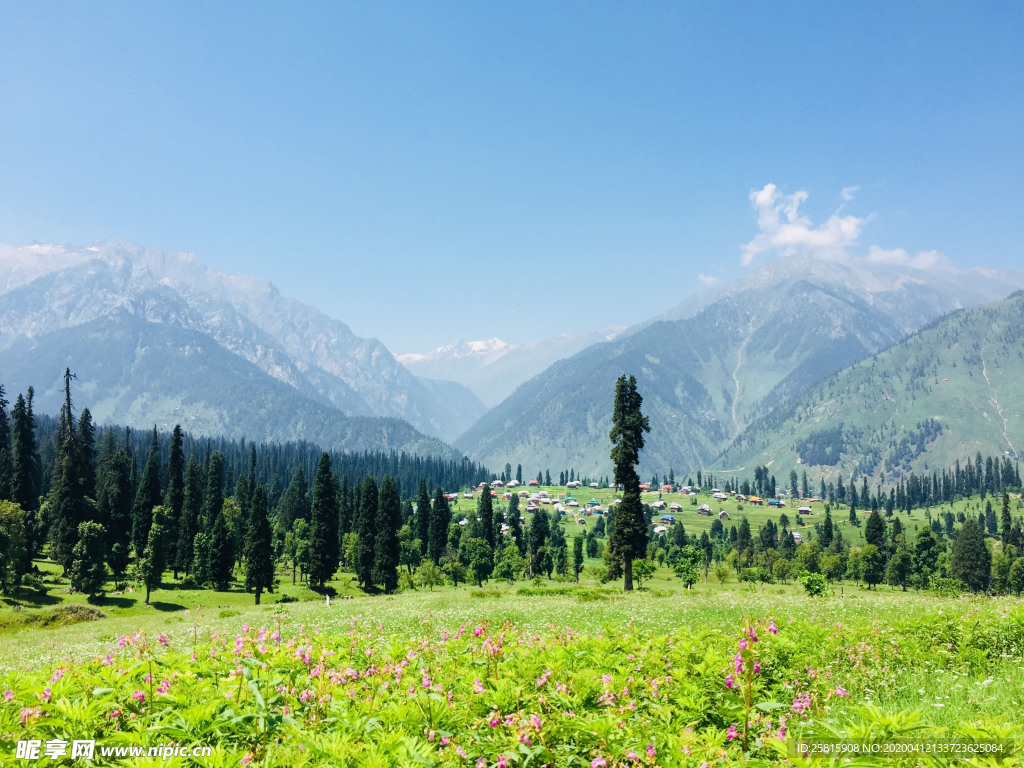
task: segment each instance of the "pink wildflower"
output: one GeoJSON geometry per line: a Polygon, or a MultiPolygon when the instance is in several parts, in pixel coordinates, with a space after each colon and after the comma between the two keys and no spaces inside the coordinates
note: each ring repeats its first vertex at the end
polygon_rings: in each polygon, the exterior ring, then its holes
{"type": "Polygon", "coordinates": [[[733,740],[737,738],[737,730],[735,725],[730,725],[727,731],[727,740],[733,740]]]}
{"type": "Polygon", "coordinates": [[[45,687],[43,694],[39,695],[39,698],[44,701],[49,702],[51,698],[52,691],[50,687],[45,687]]]}
{"type": "Polygon", "coordinates": [[[841,697],[849,697],[848,693],[840,684],[836,689],[834,695],[841,697]]]}
{"type": "Polygon", "coordinates": [[[460,744],[456,749],[456,753],[460,758],[464,759],[468,759],[468,756],[460,744]]]}
{"type": "Polygon", "coordinates": [[[161,694],[167,694],[169,691],[170,684],[169,680],[165,679],[161,681],[159,688],[157,688],[157,692],[161,694]]]}
{"type": "Polygon", "coordinates": [[[767,631],[775,635],[779,634],[778,633],[778,629],[776,624],[774,620],[767,626],[767,631]]]}
{"type": "Polygon", "coordinates": [[[161,633],[158,637],[158,641],[162,646],[166,647],[170,644],[167,637],[166,634],[161,633]]]}
{"type": "Polygon", "coordinates": [[[738,644],[739,650],[743,650],[748,648],[748,644],[746,638],[741,638],[738,644]]]}
{"type": "Polygon", "coordinates": [[[743,661],[742,654],[738,651],[734,658],[734,670],[735,674],[741,674],[743,669],[743,661]]]}
{"type": "Polygon", "coordinates": [[[537,714],[533,714],[530,718],[531,725],[538,731],[542,729],[542,720],[537,714]]]}
{"type": "Polygon", "coordinates": [[[654,744],[648,744],[646,748],[647,755],[650,759],[654,759],[656,756],[656,752],[654,744]]]}
{"type": "Polygon", "coordinates": [[[472,633],[474,637],[478,637],[482,634],[483,630],[483,629],[480,625],[476,625],[472,633]]]}
{"type": "Polygon", "coordinates": [[[473,692],[476,694],[482,694],[486,692],[486,690],[483,685],[479,678],[474,678],[473,685],[473,692]]]}
{"type": "Polygon", "coordinates": [[[590,765],[590,768],[607,768],[607,762],[604,758],[599,756],[593,759],[590,765]]]}
{"type": "Polygon", "coordinates": [[[141,703],[145,701],[145,693],[140,690],[135,690],[132,695],[132,699],[141,703]]]}
{"type": "Polygon", "coordinates": [[[727,689],[733,689],[735,682],[732,674],[725,677],[725,684],[727,689]]]}
{"type": "Polygon", "coordinates": [[[753,667],[753,674],[759,674],[761,667],[760,663],[756,660],[753,667]]]}
{"type": "Polygon", "coordinates": [[[432,687],[433,683],[429,675],[427,674],[423,674],[421,682],[423,688],[427,689],[432,687]]]}
{"type": "Polygon", "coordinates": [[[248,754],[244,755],[240,762],[241,765],[246,765],[251,762],[253,758],[252,755],[247,753],[248,754]]]}
{"type": "Polygon", "coordinates": [[[4,694],[3,694],[5,701],[9,702],[13,700],[14,696],[14,691],[9,689],[4,691],[4,694]]]}
{"type": "Polygon", "coordinates": [[[487,762],[483,756],[477,759],[476,768],[486,768],[487,762]]]}

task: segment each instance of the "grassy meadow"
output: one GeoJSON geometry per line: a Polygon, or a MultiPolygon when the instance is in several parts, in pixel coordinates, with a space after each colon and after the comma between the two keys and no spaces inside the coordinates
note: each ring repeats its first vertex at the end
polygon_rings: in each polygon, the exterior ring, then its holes
{"type": "MultiPolygon", "coordinates": [[[[105,758],[62,762],[69,765],[328,766],[701,766],[778,764],[877,765],[880,757],[793,757],[800,740],[882,745],[902,740],[981,741],[1001,753],[973,758],[976,765],[1024,765],[1024,602],[1016,598],[948,597],[839,583],[823,598],[808,597],[798,585],[704,582],[687,591],[666,566],[636,592],[623,594],[620,583],[598,584],[591,574],[601,562],[588,559],[578,586],[565,578],[414,589],[390,596],[359,593],[351,573],[338,572],[331,603],[279,570],[279,584],[260,606],[240,587],[224,592],[183,588],[169,573],[146,607],[142,590],[120,592],[91,605],[69,590],[54,564],[40,560],[43,590],[24,589],[0,608],[0,764],[15,763],[17,740],[92,738],[109,745],[200,744],[214,748],[211,757],[105,758]]],[[[784,512],[796,523],[794,503],[781,510],[697,498],[729,513],[733,524],[746,514],[753,529],[784,512]]],[[[691,535],[711,527],[685,496],[676,517],[691,535]]],[[[957,759],[916,752],[885,760],[886,765],[950,765],[957,759]]],[[[615,497],[607,488],[567,491],[583,505],[592,498],[607,507],[615,497]]],[[[594,525],[592,515],[583,526],[563,517],[567,539],[594,525]]],[[[460,496],[453,519],[475,512],[477,502],[460,496]]],[[[927,524],[924,512],[915,513],[909,526],[927,524]]],[[[814,504],[813,522],[823,519],[823,504],[814,504]]],[[[846,514],[836,510],[833,520],[845,526],[846,514]]],[[[852,542],[861,529],[842,529],[852,542]]]]}

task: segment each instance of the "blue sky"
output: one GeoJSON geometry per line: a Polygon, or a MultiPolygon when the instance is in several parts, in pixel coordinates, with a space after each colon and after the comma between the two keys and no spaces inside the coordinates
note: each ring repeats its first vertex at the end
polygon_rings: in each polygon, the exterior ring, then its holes
{"type": "Polygon", "coordinates": [[[665,2],[361,3],[20,3],[0,3],[0,243],[134,241],[154,249],[191,251],[217,269],[269,276],[285,293],[317,306],[398,352],[425,351],[463,336],[516,342],[643,320],[682,301],[704,281],[726,281],[786,248],[786,231],[812,249],[828,243],[849,255],[941,253],[956,266],[1024,267],[1024,4],[1005,3],[669,3],[665,2]]]}

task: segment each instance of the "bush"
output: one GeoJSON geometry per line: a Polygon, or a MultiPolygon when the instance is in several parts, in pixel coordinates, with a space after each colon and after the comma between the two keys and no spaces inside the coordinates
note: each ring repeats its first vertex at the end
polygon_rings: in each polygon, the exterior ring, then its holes
{"type": "Polygon", "coordinates": [[[958,597],[968,589],[966,584],[960,580],[946,577],[933,576],[930,581],[929,588],[938,595],[946,597],[958,597]]]}
{"type": "Polygon", "coordinates": [[[828,580],[822,575],[805,571],[800,574],[799,580],[808,595],[813,596],[823,596],[828,593],[829,585],[828,580]]]}
{"type": "Polygon", "coordinates": [[[281,594],[280,598],[277,601],[277,603],[292,603],[299,602],[299,598],[286,594],[281,594]]]}
{"type": "Polygon", "coordinates": [[[740,582],[774,583],[774,579],[771,573],[765,567],[749,567],[741,570],[740,577],[740,582]]]}
{"type": "Polygon", "coordinates": [[[231,609],[223,609],[218,613],[218,618],[228,618],[240,615],[239,611],[231,609]]]}

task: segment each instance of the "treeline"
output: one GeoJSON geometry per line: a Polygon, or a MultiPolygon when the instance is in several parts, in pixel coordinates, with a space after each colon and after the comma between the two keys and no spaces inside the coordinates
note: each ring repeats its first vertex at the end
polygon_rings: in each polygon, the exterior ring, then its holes
{"type": "Polygon", "coordinates": [[[883,511],[870,512],[864,524],[865,546],[852,546],[831,518],[831,508],[827,505],[824,521],[802,531],[791,530],[788,514],[780,514],[778,525],[770,520],[753,532],[746,517],[728,528],[719,520],[713,521],[710,533],[702,533],[699,538],[687,535],[682,525],[675,525],[665,533],[652,536],[648,548],[647,559],[660,564],[668,562],[687,583],[695,581],[701,568],[706,578],[712,567],[723,583],[733,569],[742,581],[773,583],[799,579],[809,585],[808,591],[823,590],[828,582],[851,581],[866,584],[869,589],[883,583],[902,588],[1022,594],[1024,587],[1024,525],[1012,516],[1010,494],[1004,493],[997,503],[1001,511],[997,514],[990,498],[977,519],[962,513],[956,522],[951,512],[916,531],[908,529],[898,515],[887,516],[883,511]],[[997,527],[996,535],[986,539],[985,528],[997,527]],[[995,527],[985,519],[999,521],[995,527]]]}
{"type": "MultiPolygon", "coordinates": [[[[308,443],[257,446],[240,441],[192,438],[177,425],[170,435],[109,428],[96,430],[87,407],[75,419],[71,399],[71,372],[65,372],[65,402],[57,419],[33,414],[34,391],[18,395],[12,409],[0,384],[0,589],[10,593],[32,569],[32,560],[45,553],[62,566],[74,589],[96,595],[111,575],[116,586],[130,574],[147,587],[147,599],[167,568],[196,584],[225,589],[236,576],[258,595],[273,586],[273,567],[285,554],[301,550],[305,575],[317,586],[331,578],[352,543],[351,534],[361,534],[364,549],[380,531],[381,553],[371,552],[370,568],[382,574],[401,525],[401,489],[454,488],[469,486],[488,473],[483,467],[466,459],[454,461],[396,453],[327,453],[308,443]],[[381,478],[379,493],[371,500],[364,479],[381,478]]],[[[392,588],[394,579],[366,577],[362,583],[392,588]]]]}

